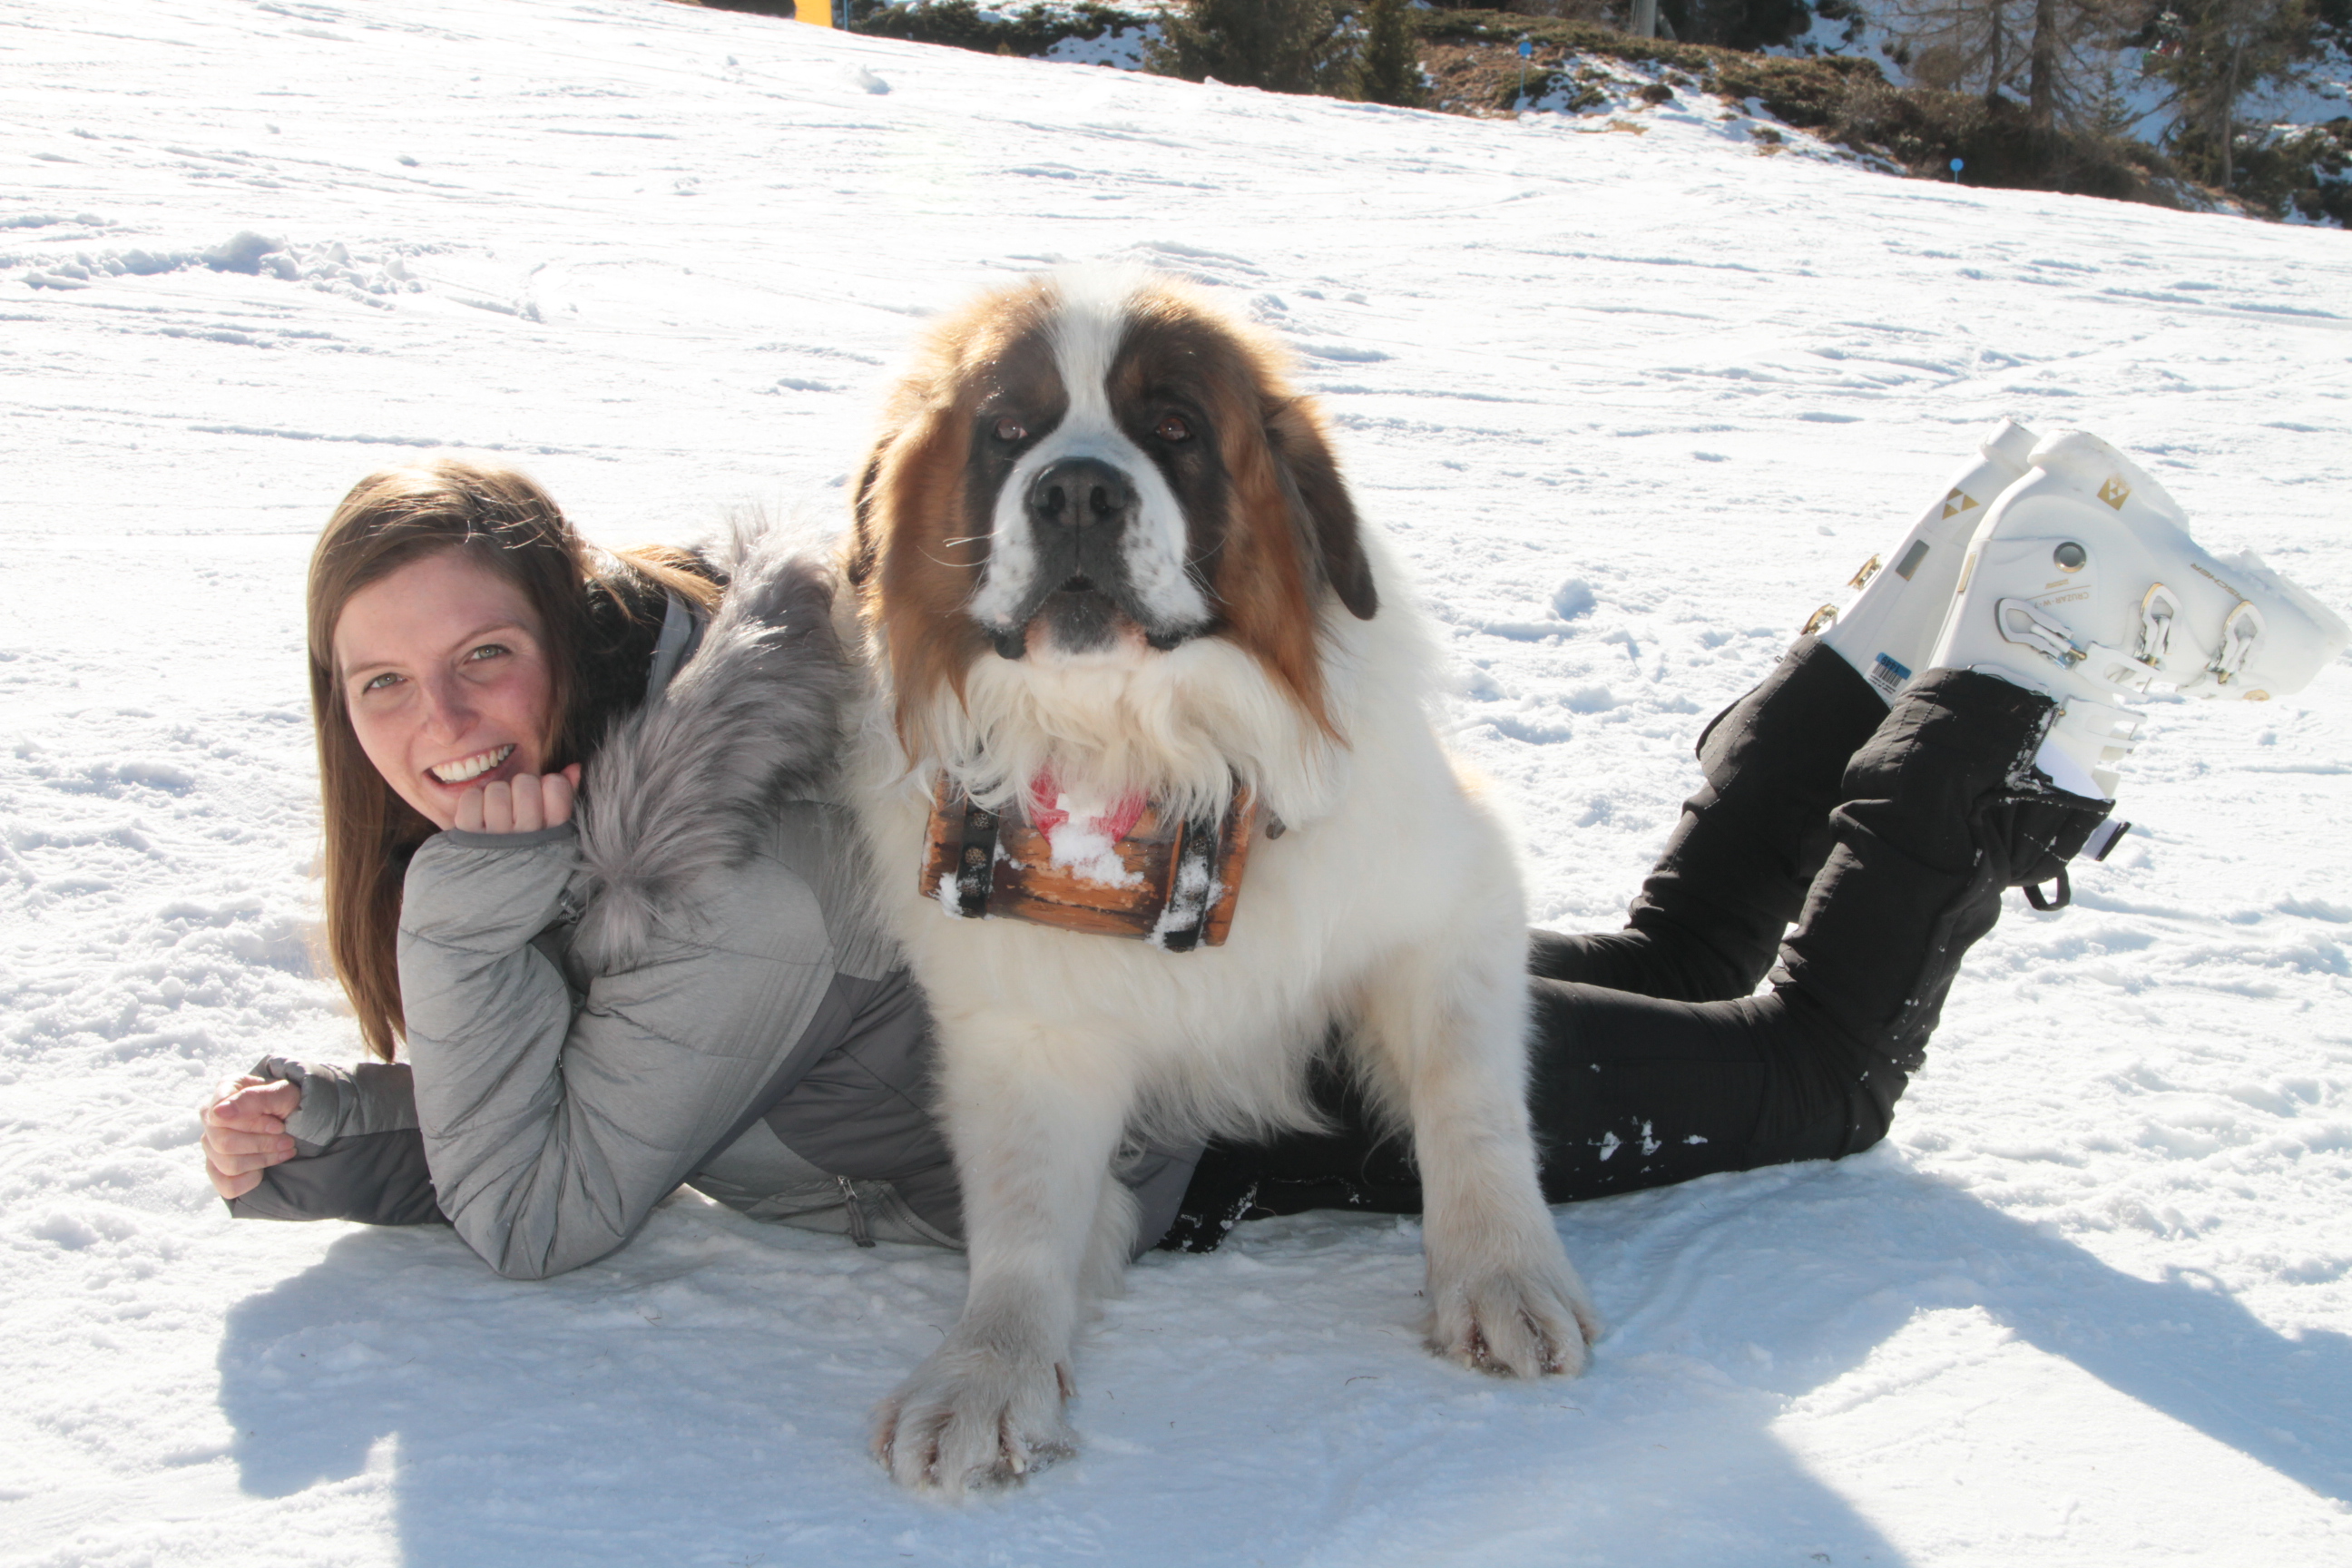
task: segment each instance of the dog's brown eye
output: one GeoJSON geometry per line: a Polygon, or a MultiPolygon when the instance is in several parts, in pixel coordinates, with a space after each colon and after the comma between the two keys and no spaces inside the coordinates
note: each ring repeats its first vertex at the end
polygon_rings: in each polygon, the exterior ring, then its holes
{"type": "Polygon", "coordinates": [[[1155,435],[1160,439],[1173,443],[1189,439],[1192,434],[1189,423],[1179,415],[1170,414],[1163,416],[1155,428],[1155,435]]]}
{"type": "Polygon", "coordinates": [[[997,439],[1009,443],[1024,439],[1028,433],[1025,427],[1016,420],[1008,416],[1000,418],[995,423],[994,433],[997,439]]]}

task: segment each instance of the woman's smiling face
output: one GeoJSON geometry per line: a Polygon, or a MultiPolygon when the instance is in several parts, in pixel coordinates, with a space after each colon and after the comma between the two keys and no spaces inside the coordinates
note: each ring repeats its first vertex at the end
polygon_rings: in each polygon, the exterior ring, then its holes
{"type": "Polygon", "coordinates": [[[334,627],[333,647],[338,676],[354,732],[366,756],[395,792],[441,829],[454,826],[458,800],[471,788],[544,771],[553,684],[540,620],[517,585],[453,548],[411,562],[350,595],[334,627]]]}

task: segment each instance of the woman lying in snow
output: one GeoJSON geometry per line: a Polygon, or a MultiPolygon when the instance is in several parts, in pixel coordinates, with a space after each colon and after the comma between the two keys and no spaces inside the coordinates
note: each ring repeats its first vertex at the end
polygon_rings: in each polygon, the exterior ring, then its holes
{"type": "MultiPolygon", "coordinates": [[[[852,823],[822,795],[849,677],[833,629],[829,573],[765,540],[739,538],[709,557],[592,551],[538,488],[516,473],[446,462],[372,475],[345,498],[313,556],[307,617],[325,816],[329,952],[376,1062],[346,1068],[268,1058],[204,1110],[206,1172],[239,1216],[448,1223],[501,1275],[540,1278],[617,1248],[681,1183],[757,1217],[874,1238],[958,1245],[961,1211],[949,1151],[924,1107],[929,1031],[923,1001],[866,904],[852,823]]],[[[1704,778],[1621,932],[1532,935],[1530,1107],[1548,1195],[1559,1202],[1869,1148],[1883,1138],[1966,950],[1994,924],[2006,889],[2063,881],[2069,858],[2112,846],[2115,772],[2137,721],[2119,701],[2157,679],[2207,695],[2298,690],[2345,643],[2343,625],[2257,562],[2205,556],[2158,486],[2101,441],[2002,427],[1834,620],[1826,609],[1765,681],[1710,723],[1698,746],[1704,778]]],[[[1321,1087],[1333,1128],[1259,1143],[1127,1150],[1122,1167],[1159,1246],[1207,1250],[1240,1219],[1319,1206],[1419,1210],[1412,1154],[1336,1081],[1321,1087]]]]}

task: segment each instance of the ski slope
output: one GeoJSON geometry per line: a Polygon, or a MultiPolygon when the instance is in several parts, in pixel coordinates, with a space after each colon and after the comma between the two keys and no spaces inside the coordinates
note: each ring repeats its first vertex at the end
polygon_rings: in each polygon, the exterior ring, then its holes
{"type": "Polygon", "coordinates": [[[1867,1155],[1559,1209],[1557,1223],[1612,1325],[1581,1381],[1507,1386],[1433,1362],[1413,1339],[1418,1239],[1411,1222],[1325,1215],[1249,1226],[1216,1256],[1147,1258],[1082,1352],[1084,1454],[1013,1495],[957,1510],[898,1495],[863,1453],[866,1412],[953,1320],[961,1259],[757,1226],[688,1196],[610,1260],[541,1285],[498,1280],[447,1233],[231,1223],[200,1177],[193,1109],[205,1085],[269,1052],[348,1058],[356,1040],[306,954],[318,841],[298,605],[308,542],[343,489],[372,467],[451,448],[523,464],[606,542],[688,536],[744,500],[832,524],[885,376],[924,316],[983,284],[1064,258],[1134,258],[1200,279],[1285,337],[1336,421],[1362,505],[1399,539],[1462,671],[1455,738],[1523,824],[1538,921],[1611,927],[1690,790],[1696,732],[1923,503],[1993,417],[2093,427],[2136,449],[2221,549],[2246,542],[2338,609],[2352,607],[2352,247],[2345,235],[2080,199],[1903,181],[1767,142],[1692,95],[1654,110],[1476,121],[900,45],[648,0],[150,0],[114,5],[0,0],[0,1561],[11,1564],[1693,1564],[2343,1563],[2352,1540],[2352,657],[2296,699],[2224,709],[2156,702],[2122,799],[2139,828],[2055,916],[2012,907],[1971,959],[1889,1142],[1867,1155]]]}

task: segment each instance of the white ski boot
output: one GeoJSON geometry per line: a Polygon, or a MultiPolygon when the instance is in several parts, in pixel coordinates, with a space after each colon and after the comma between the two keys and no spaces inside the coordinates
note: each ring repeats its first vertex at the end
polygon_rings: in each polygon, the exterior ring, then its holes
{"type": "Polygon", "coordinates": [[[2027,472],[2036,438],[2029,429],[2005,418],[1979,442],[1979,456],[1956,473],[1943,494],[1927,508],[1886,562],[1874,554],[1848,585],[1858,591],[1843,608],[1825,604],[1805,626],[1864,676],[1884,701],[1891,702],[1901,687],[1926,668],[1957,588],[1969,544],[1995,499],[2027,472]]]}
{"type": "Polygon", "coordinates": [[[1975,530],[1950,610],[1928,662],[1934,668],[1976,668],[2052,696],[2060,705],[2034,765],[2062,790],[2089,798],[2115,798],[2118,764],[2133,747],[2143,716],[2123,703],[2159,681],[2189,696],[2260,700],[2301,690],[2347,643],[2346,624],[2249,552],[2217,559],[2193,542],[2183,512],[2158,483],[2105,441],[2072,430],[2049,437],[2032,449],[2032,471],[2000,495],[1975,530]]]}

